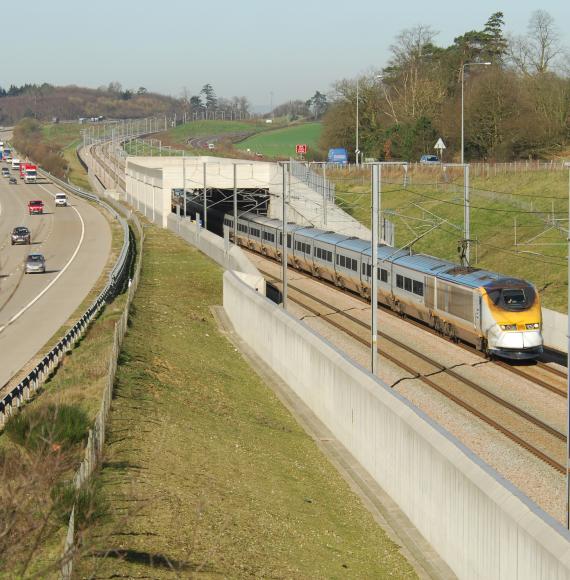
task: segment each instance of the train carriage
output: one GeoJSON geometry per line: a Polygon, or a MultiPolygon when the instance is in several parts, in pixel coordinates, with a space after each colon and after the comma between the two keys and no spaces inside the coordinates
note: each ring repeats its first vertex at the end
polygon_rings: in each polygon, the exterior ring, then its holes
{"type": "Polygon", "coordinates": [[[362,252],[371,247],[370,242],[356,238],[348,238],[337,243],[336,248],[335,266],[337,274],[336,284],[363,295],[364,293],[364,285],[361,276],[362,267],[361,266],[363,258],[362,252]]]}
{"type": "MultiPolygon", "coordinates": [[[[464,341],[489,354],[512,359],[536,358],[542,351],[541,316],[540,300],[535,288],[524,280],[504,277],[494,272],[463,266],[425,254],[415,254],[408,250],[397,250],[389,246],[378,245],[378,301],[389,306],[394,311],[424,322],[441,333],[453,339],[464,341]]],[[[372,252],[370,242],[316,229],[287,223],[289,256],[288,261],[291,265],[367,297],[371,294],[372,252]]],[[[251,214],[242,216],[238,221],[238,242],[263,253],[275,252],[277,260],[281,258],[281,222],[251,214]]],[[[231,225],[233,221],[229,222],[225,216],[224,224],[231,225]]]]}

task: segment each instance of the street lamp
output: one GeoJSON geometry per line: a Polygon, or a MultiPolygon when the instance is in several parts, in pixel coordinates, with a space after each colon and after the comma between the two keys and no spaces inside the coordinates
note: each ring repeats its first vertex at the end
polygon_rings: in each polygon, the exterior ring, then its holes
{"type": "Polygon", "coordinates": [[[493,63],[489,62],[469,62],[463,64],[461,68],[461,164],[464,164],[464,80],[465,68],[468,66],[489,66],[493,63]]]}
{"type": "Polygon", "coordinates": [[[356,166],[358,166],[359,154],[360,153],[359,148],[359,77],[357,77],[356,94],[356,137],[355,156],[356,166]]]}

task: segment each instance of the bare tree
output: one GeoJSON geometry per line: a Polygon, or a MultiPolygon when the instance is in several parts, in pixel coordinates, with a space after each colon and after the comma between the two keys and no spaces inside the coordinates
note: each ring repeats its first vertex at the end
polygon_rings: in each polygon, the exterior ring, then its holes
{"type": "Polygon", "coordinates": [[[543,10],[537,10],[532,15],[529,22],[527,36],[511,38],[509,42],[509,58],[516,68],[525,75],[543,74],[551,70],[556,61],[564,52],[554,18],[547,12],[543,10]]]}

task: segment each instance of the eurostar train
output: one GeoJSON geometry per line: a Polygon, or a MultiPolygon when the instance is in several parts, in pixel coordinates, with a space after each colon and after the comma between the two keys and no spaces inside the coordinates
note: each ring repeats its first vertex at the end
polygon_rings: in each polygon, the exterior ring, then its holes
{"type": "MultiPolygon", "coordinates": [[[[459,265],[429,255],[378,245],[378,301],[398,313],[421,321],[453,340],[466,342],[489,355],[510,359],[535,359],[543,350],[541,310],[539,295],[533,285],[523,280],[505,277],[493,272],[459,265]]],[[[371,287],[371,242],[316,228],[287,223],[287,262],[292,266],[370,299],[371,287]]],[[[238,244],[280,261],[282,242],[282,221],[246,212],[238,218],[236,234],[238,244]]],[[[225,214],[224,221],[233,240],[233,215],[225,214]]]]}

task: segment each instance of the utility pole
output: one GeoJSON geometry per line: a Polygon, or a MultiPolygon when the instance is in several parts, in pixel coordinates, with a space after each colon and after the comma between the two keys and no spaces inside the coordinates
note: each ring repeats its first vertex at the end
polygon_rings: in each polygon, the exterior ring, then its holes
{"type": "Polygon", "coordinates": [[[327,226],[327,214],[328,190],[326,180],[326,161],[323,165],[323,224],[326,229],[327,226]]]}
{"type": "Polygon", "coordinates": [[[234,229],[233,233],[234,237],[234,243],[237,247],[237,226],[238,214],[237,191],[237,165],[238,164],[234,163],[233,172],[234,187],[233,206],[233,219],[234,229]]]}
{"type": "Polygon", "coordinates": [[[187,204],[186,183],[186,160],[184,152],[183,153],[183,165],[182,169],[183,177],[182,182],[183,180],[183,189],[184,209],[184,216],[186,219],[187,215],[187,204]]]}
{"type": "MultiPolygon", "coordinates": [[[[568,308],[567,345],[568,352],[567,359],[567,368],[569,372],[567,379],[567,393],[570,393],[570,162],[566,162],[565,165],[569,170],[568,193],[568,201],[569,205],[568,212],[567,249],[568,254],[567,258],[568,278],[568,289],[567,304],[568,308]]],[[[567,396],[567,455],[566,478],[566,519],[567,529],[570,529],[570,483],[569,479],[570,475],[570,396],[567,396]]]]}
{"type": "Polygon", "coordinates": [[[204,161],[203,166],[203,201],[204,223],[204,229],[207,229],[207,173],[207,165],[204,161]]]}
{"type": "Polygon", "coordinates": [[[287,216],[286,201],[287,177],[287,163],[283,163],[282,166],[283,172],[282,183],[283,187],[282,194],[282,306],[285,311],[287,308],[287,263],[288,259],[287,254],[287,216]]]}
{"type": "Polygon", "coordinates": [[[464,226],[465,248],[465,257],[466,265],[469,265],[470,261],[470,202],[469,179],[469,164],[463,164],[464,172],[464,226]]]}
{"type": "Polygon", "coordinates": [[[379,197],[380,165],[375,163],[372,167],[372,216],[371,223],[372,241],[371,239],[372,249],[371,255],[372,263],[371,274],[372,278],[371,283],[371,370],[372,374],[376,375],[378,368],[378,341],[377,318],[378,314],[377,310],[378,306],[378,203],[379,197]]]}

